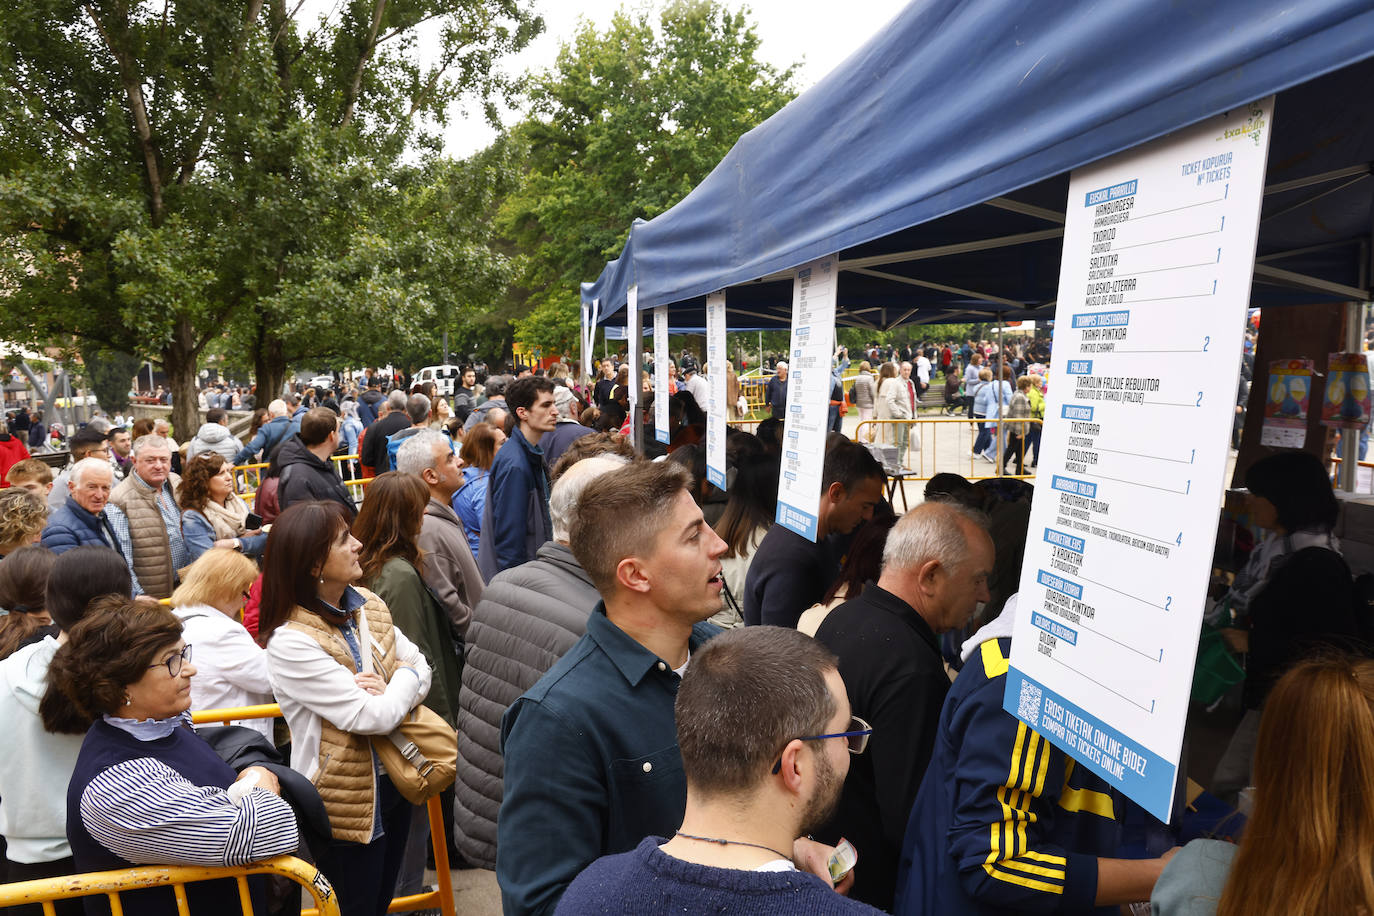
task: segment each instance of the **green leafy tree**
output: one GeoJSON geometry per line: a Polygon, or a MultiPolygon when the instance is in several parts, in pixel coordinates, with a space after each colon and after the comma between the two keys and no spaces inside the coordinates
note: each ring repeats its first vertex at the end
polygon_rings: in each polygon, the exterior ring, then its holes
{"type": "Polygon", "coordinates": [[[194,428],[196,361],[229,330],[251,350],[260,389],[279,390],[288,358],[342,353],[357,339],[402,346],[411,328],[431,326],[443,297],[406,266],[415,259],[410,237],[396,232],[414,171],[402,165],[403,153],[436,149],[447,106],[466,91],[487,103],[510,88],[491,66],[494,60],[525,45],[543,25],[522,0],[341,0],[322,21],[296,21],[301,5],[279,0],[88,0],[29,0],[0,19],[0,285],[9,299],[0,314],[0,333],[19,342],[71,344],[73,338],[159,361],[171,382],[177,428],[194,428]],[[416,31],[425,23],[439,32],[438,56],[421,64],[416,31]]]}
{"type": "Polygon", "coordinates": [[[102,408],[111,413],[124,411],[129,405],[130,387],[142,363],[136,356],[88,343],[82,347],[80,353],[83,366],[82,373],[102,408]]]}
{"type": "Polygon", "coordinates": [[[506,199],[500,214],[501,228],[519,250],[515,296],[528,314],[516,322],[516,336],[524,343],[567,352],[577,344],[580,321],[579,283],[593,279],[622,246],[633,218],[652,218],[680,200],[711,171],[742,134],[760,123],[792,99],[791,68],[781,72],[758,59],[759,38],[744,11],[733,12],[710,0],[679,0],[668,5],[654,23],[647,12],[618,12],[603,34],[587,24],[560,50],[555,67],[531,80],[532,117],[515,131],[528,147],[527,175],[519,190],[506,199]]]}

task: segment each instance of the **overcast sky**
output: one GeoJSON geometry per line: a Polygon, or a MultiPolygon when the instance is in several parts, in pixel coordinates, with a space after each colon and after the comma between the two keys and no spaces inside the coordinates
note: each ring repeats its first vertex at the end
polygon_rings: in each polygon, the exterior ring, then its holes
{"type": "MultiPolygon", "coordinates": [[[[810,87],[874,35],[912,0],[848,0],[842,4],[827,0],[753,0],[747,4],[761,41],[759,54],[763,60],[781,69],[793,63],[800,64],[794,84],[800,92],[810,87]]],[[[545,19],[545,31],[523,53],[506,61],[507,72],[515,73],[552,66],[561,43],[573,36],[580,18],[585,18],[603,30],[616,10],[622,7],[661,9],[662,2],[627,3],[622,0],[536,0],[538,9],[545,19]]],[[[490,143],[495,134],[473,105],[466,117],[455,111],[446,134],[446,152],[455,157],[466,156],[490,143]]],[[[725,0],[732,10],[743,5],[735,0],[725,0]]]]}

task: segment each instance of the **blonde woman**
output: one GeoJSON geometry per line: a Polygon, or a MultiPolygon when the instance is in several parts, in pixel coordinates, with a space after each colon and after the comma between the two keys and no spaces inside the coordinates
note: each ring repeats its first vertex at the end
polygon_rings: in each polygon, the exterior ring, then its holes
{"type": "MultiPolygon", "coordinates": [[[[191,682],[191,706],[193,710],[235,708],[274,702],[268,671],[266,654],[238,620],[258,571],[255,561],[232,549],[215,548],[205,552],[188,568],[170,600],[173,611],[182,622],[184,639],[195,646],[197,675],[191,682]]],[[[251,719],[227,723],[255,729],[271,741],[273,737],[273,719],[251,719]]]]}

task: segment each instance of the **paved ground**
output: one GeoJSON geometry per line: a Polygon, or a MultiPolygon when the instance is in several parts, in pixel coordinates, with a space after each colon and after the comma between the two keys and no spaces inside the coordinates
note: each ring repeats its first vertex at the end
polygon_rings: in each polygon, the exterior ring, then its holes
{"type": "MultiPolygon", "coordinates": [[[[451,871],[454,889],[455,911],[458,916],[501,916],[502,912],[499,890],[494,872],[484,869],[474,868],[451,871]]],[[[430,871],[426,880],[432,884],[435,876],[430,871]]]]}

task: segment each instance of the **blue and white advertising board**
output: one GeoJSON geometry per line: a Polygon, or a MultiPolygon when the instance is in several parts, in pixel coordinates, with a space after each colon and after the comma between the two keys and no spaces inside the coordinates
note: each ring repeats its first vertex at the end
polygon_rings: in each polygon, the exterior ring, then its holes
{"type": "Polygon", "coordinates": [[[706,305],[706,356],[708,375],[708,392],[706,446],[707,478],[709,483],[722,490],[727,490],[726,459],[725,448],[728,410],[727,389],[726,317],[725,312],[726,294],[722,291],[708,295],[706,305]]]}
{"type": "Polygon", "coordinates": [[[834,347],[837,282],[835,256],[828,256],[801,266],[795,272],[790,344],[787,358],[789,373],[776,518],[777,523],[815,542],[818,536],[818,522],[831,385],[831,357],[834,347]]]}
{"type": "Polygon", "coordinates": [[[653,310],[654,399],[655,433],[657,441],[664,444],[669,443],[671,438],[669,409],[670,403],[669,378],[668,367],[671,357],[669,352],[668,311],[666,307],[658,307],[653,310]]]}
{"type": "Polygon", "coordinates": [[[1015,623],[1004,708],[1162,820],[1170,817],[1226,466],[1255,253],[1273,106],[1272,97],[1073,172],[1070,182],[1049,395],[1015,623]]]}

